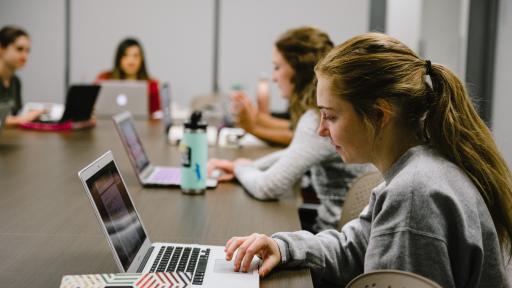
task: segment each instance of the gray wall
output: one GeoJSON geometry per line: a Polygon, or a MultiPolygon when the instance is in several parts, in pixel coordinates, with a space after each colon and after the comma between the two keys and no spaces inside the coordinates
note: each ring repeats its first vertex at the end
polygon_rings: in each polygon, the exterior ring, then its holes
{"type": "Polygon", "coordinates": [[[17,72],[22,82],[22,95],[24,102],[34,101],[63,102],[65,90],[64,78],[65,72],[65,49],[64,36],[65,30],[64,8],[64,0],[46,0],[42,1],[22,0],[0,0],[0,27],[10,24],[21,26],[30,34],[32,45],[32,49],[26,66],[21,70],[17,72]]]}
{"type": "Polygon", "coordinates": [[[509,52],[512,51],[512,1],[500,1],[500,5],[498,21],[497,49],[496,53],[495,70],[493,116],[493,131],[497,144],[504,156],[509,166],[512,167],[512,123],[511,115],[512,101],[510,84],[511,80],[512,54],[509,52]]]}
{"type": "MultiPolygon", "coordinates": [[[[277,0],[223,0],[221,10],[220,61],[220,69],[219,79],[221,91],[227,92],[235,84],[242,84],[249,95],[254,96],[258,77],[262,75],[270,78],[272,71],[271,53],[274,41],[287,29],[305,25],[312,25],[327,32],[335,44],[339,44],[350,37],[368,31],[369,19],[369,1],[337,0],[277,0]]],[[[272,85],[272,107],[277,110],[282,109],[286,106],[276,86],[272,85]]]]}
{"type": "MultiPolygon", "coordinates": [[[[70,83],[93,81],[99,72],[111,68],[116,47],[124,37],[133,36],[140,39],[146,51],[148,69],[153,76],[161,81],[171,81],[173,96],[181,106],[186,106],[193,97],[211,92],[213,72],[213,10],[214,0],[153,0],[146,1],[126,0],[71,0],[71,36],[70,83]]],[[[338,44],[351,36],[367,31],[369,20],[369,1],[335,0],[284,0],[280,1],[262,0],[221,0],[219,79],[221,91],[228,92],[232,84],[243,84],[249,93],[253,94],[258,77],[263,73],[270,78],[272,70],[271,50],[274,40],[287,29],[302,25],[313,25],[327,31],[338,44]]],[[[18,24],[26,28],[32,36],[33,52],[25,69],[19,73],[23,82],[25,101],[51,101],[62,102],[64,98],[65,0],[0,0],[0,24],[18,24]]],[[[274,85],[272,103],[275,109],[284,108],[285,104],[274,85]]]]}
{"type": "Polygon", "coordinates": [[[72,29],[71,50],[71,82],[88,82],[93,81],[99,72],[112,68],[116,48],[120,41],[128,36],[134,36],[140,40],[145,50],[148,71],[160,81],[170,81],[174,100],[183,105],[188,105],[188,99],[194,95],[210,91],[212,86],[212,60],[213,26],[213,0],[154,0],[148,1],[126,0],[89,0],[85,1],[73,0],[71,8],[72,29]]]}
{"type": "Polygon", "coordinates": [[[420,53],[424,57],[429,59],[433,62],[444,64],[457,74],[462,79],[464,79],[465,71],[467,32],[467,24],[468,2],[465,0],[425,0],[423,2],[421,32],[421,37],[419,49],[420,53]]]}

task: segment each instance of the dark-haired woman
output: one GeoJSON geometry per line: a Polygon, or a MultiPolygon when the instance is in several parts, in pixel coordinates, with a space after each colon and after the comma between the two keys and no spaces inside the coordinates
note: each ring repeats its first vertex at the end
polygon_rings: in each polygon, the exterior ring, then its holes
{"type": "Polygon", "coordinates": [[[154,119],[161,117],[161,108],[158,81],[150,77],[146,67],[144,51],[140,42],[132,38],[127,38],[120,43],[117,49],[112,70],[103,72],[97,76],[96,82],[100,82],[104,80],[143,80],[148,82],[148,109],[150,117],[154,119]]]}
{"type": "Polygon", "coordinates": [[[19,27],[11,26],[5,26],[0,31],[0,104],[10,106],[13,114],[6,118],[6,126],[12,127],[35,120],[45,111],[41,110],[35,110],[29,111],[26,115],[16,116],[22,108],[21,82],[14,72],[23,67],[28,59],[31,45],[28,33],[19,27]]]}

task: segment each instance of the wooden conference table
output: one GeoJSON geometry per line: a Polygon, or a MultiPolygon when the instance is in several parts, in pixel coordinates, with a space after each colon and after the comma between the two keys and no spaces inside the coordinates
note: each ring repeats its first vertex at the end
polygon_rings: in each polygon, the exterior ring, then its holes
{"type": "MultiPolygon", "coordinates": [[[[5,128],[0,135],[0,287],[58,287],[63,275],[118,272],[108,245],[77,175],[79,170],[108,150],[112,151],[151,240],[155,242],[172,242],[223,245],[232,236],[246,235],[256,232],[270,234],[279,231],[292,231],[301,229],[296,209],[300,199],[294,198],[269,202],[263,202],[253,199],[237,183],[225,183],[201,196],[188,196],[181,193],[179,189],[142,188],[137,181],[126,154],[112,123],[102,119],[94,129],[64,133],[25,131],[5,128]]],[[[178,149],[168,145],[164,138],[162,126],[157,122],[137,121],[136,126],[150,159],[154,164],[167,165],[179,165],[178,149]]],[[[303,269],[273,273],[261,281],[261,287],[313,287],[309,270],[303,269]]],[[[214,147],[209,150],[210,156],[232,159],[239,157],[255,158],[271,151],[271,148],[248,147],[239,149],[214,147]]]]}

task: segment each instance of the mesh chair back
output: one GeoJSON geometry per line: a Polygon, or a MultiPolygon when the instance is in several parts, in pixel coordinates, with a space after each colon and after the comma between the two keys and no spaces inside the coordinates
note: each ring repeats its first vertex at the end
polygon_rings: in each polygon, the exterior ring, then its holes
{"type": "Polygon", "coordinates": [[[443,288],[433,281],[419,275],[409,272],[394,270],[378,270],[363,274],[362,274],[352,280],[345,288],[443,288]]]}
{"type": "Polygon", "coordinates": [[[357,218],[366,205],[368,204],[372,189],[376,187],[376,186],[383,181],[381,174],[377,171],[366,173],[354,180],[351,186],[347,192],[347,196],[343,205],[342,213],[340,221],[340,227],[341,227],[353,219],[357,218]]]}

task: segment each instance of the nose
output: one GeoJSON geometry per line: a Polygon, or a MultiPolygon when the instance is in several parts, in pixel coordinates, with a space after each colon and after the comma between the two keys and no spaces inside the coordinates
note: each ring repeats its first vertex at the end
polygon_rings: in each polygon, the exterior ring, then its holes
{"type": "Polygon", "coordinates": [[[329,137],[329,131],[327,127],[325,125],[325,121],[324,121],[321,116],[321,119],[317,130],[317,134],[322,137],[329,137]]]}
{"type": "Polygon", "coordinates": [[[275,70],[272,74],[272,81],[275,83],[277,83],[277,78],[275,70]]]}

